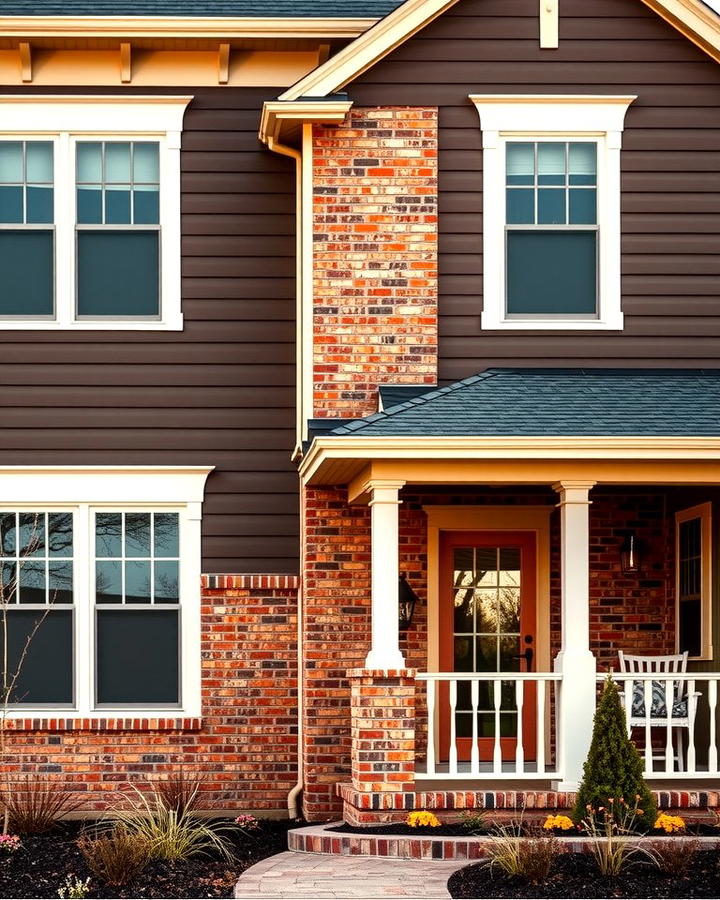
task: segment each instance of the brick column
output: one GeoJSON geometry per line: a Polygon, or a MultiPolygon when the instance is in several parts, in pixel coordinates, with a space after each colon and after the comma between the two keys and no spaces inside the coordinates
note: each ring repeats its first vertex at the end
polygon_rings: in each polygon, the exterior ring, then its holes
{"type": "Polygon", "coordinates": [[[354,790],[362,793],[407,792],[415,791],[415,669],[384,670],[366,669],[353,669],[348,672],[351,688],[351,742],[352,785],[354,790]]]}

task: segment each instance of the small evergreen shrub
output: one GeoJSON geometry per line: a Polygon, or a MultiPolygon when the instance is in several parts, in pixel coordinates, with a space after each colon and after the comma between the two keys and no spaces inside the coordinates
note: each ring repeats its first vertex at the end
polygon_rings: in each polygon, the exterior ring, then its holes
{"type": "Polygon", "coordinates": [[[597,815],[599,810],[607,808],[610,801],[634,803],[638,811],[635,824],[638,829],[652,830],[657,817],[656,801],[643,777],[643,760],[627,734],[626,720],[617,687],[608,675],[595,715],[592,740],[572,818],[578,825],[588,818],[588,807],[597,815]]]}

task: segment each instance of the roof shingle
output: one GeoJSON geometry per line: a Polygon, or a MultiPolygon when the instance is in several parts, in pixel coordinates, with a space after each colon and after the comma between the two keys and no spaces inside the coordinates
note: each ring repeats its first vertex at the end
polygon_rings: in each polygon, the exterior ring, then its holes
{"type": "Polygon", "coordinates": [[[402,0],[5,0],[0,6],[0,16],[142,16],[277,17],[380,17],[386,15],[401,4],[402,0]]]}

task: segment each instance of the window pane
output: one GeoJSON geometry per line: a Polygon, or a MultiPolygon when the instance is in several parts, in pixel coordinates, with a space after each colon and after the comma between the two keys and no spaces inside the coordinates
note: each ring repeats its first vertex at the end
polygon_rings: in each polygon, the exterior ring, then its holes
{"type": "Polygon", "coordinates": [[[156,561],[154,564],[154,581],[155,603],[175,603],[179,602],[179,563],[176,561],[156,561]]]}
{"type": "MultiPolygon", "coordinates": [[[[18,671],[18,678],[10,702],[27,704],[31,703],[70,704],[73,700],[73,659],[72,610],[49,610],[47,614],[33,610],[12,609],[8,614],[8,670],[11,675],[18,671]],[[19,662],[30,634],[31,637],[24,660],[19,662]]],[[[3,650],[0,642],[0,664],[3,664],[3,650]]]]}
{"type": "Polygon", "coordinates": [[[26,558],[20,560],[19,571],[19,603],[46,604],[46,598],[45,561],[26,558]]]}
{"type": "Polygon", "coordinates": [[[104,560],[96,562],[96,602],[100,604],[105,603],[122,603],[122,576],[121,567],[122,563],[119,561],[112,561],[104,560]]]}
{"type": "Polygon", "coordinates": [[[11,512],[0,514],[0,556],[15,555],[17,543],[16,522],[16,513],[11,512]]]}
{"type": "Polygon", "coordinates": [[[126,704],[145,703],[179,703],[179,635],[178,610],[126,609],[100,610],[97,614],[97,699],[99,703],[126,704]]]}
{"type": "Polygon", "coordinates": [[[596,233],[579,231],[565,232],[538,232],[514,231],[507,234],[507,310],[509,314],[575,314],[596,315],[596,233]]]}
{"type": "Polygon", "coordinates": [[[122,515],[118,513],[97,513],[96,518],[96,557],[122,557],[122,515]]]}
{"type": "Polygon", "coordinates": [[[2,275],[2,283],[0,287],[0,315],[49,316],[53,314],[54,301],[53,292],[54,288],[53,233],[49,231],[34,231],[0,231],[0,271],[2,275]]]}
{"type": "Polygon", "coordinates": [[[558,224],[562,225],[566,224],[566,211],[565,207],[566,199],[566,191],[561,189],[538,189],[538,224],[558,224]]]}
{"type": "Polygon", "coordinates": [[[571,189],[569,192],[569,202],[570,224],[596,224],[597,220],[596,203],[596,189],[571,189]]]}
{"type": "Polygon", "coordinates": [[[129,557],[150,557],[150,513],[128,513],[125,517],[125,555],[129,557]]]}
{"type": "Polygon", "coordinates": [[[597,146],[593,143],[570,143],[569,148],[569,181],[570,185],[596,184],[597,174],[597,146]]]}
{"type": "Polygon", "coordinates": [[[16,564],[12,562],[4,562],[0,568],[0,601],[9,604],[17,602],[17,577],[16,564]]]}
{"type": "Polygon", "coordinates": [[[21,183],[24,181],[23,165],[23,151],[22,142],[11,141],[13,142],[0,141],[0,183],[21,183]]]}
{"type": "Polygon", "coordinates": [[[45,517],[44,513],[21,513],[19,517],[20,546],[19,551],[20,556],[45,556],[45,517]]]}
{"type": "Polygon", "coordinates": [[[49,184],[53,184],[53,145],[49,142],[42,142],[28,141],[26,145],[26,177],[28,182],[49,184]]]}
{"type": "Polygon", "coordinates": [[[154,555],[157,557],[179,557],[179,517],[177,513],[156,513],[154,516],[154,555]]]}
{"type": "Polygon", "coordinates": [[[122,232],[78,232],[78,314],[82,316],[158,316],[159,310],[159,236],[157,231],[134,231],[122,232]]]}
{"type": "Polygon", "coordinates": [[[701,638],[702,630],[701,621],[702,617],[701,608],[701,599],[695,600],[681,600],[679,607],[679,649],[682,653],[687,650],[690,656],[698,656],[702,653],[701,638]]]}
{"type": "Polygon", "coordinates": [[[29,185],[26,190],[26,222],[29,224],[48,224],[52,223],[54,219],[53,208],[53,189],[50,187],[29,185]]]}
{"type": "Polygon", "coordinates": [[[151,565],[149,561],[127,561],[125,564],[125,602],[129,604],[151,603],[151,592],[150,579],[151,565]]]}
{"type": "Polygon", "coordinates": [[[156,187],[144,186],[135,186],[133,195],[134,209],[134,224],[159,224],[159,193],[156,187]]]}
{"type": "Polygon", "coordinates": [[[535,218],[535,193],[533,189],[507,189],[507,224],[534,224],[535,218]]]}
{"type": "Polygon", "coordinates": [[[73,545],[72,522],[72,515],[69,513],[50,513],[48,516],[48,523],[49,557],[68,557],[72,556],[73,545]]]}
{"type": "Polygon", "coordinates": [[[541,143],[537,144],[538,152],[538,185],[564,185],[566,168],[565,155],[566,148],[564,143],[541,143]]]}
{"type": "Polygon", "coordinates": [[[130,154],[130,144],[126,142],[114,143],[116,142],[107,142],[105,145],[105,183],[129,183],[131,179],[130,154]]]}
{"type": "Polygon", "coordinates": [[[99,142],[82,142],[77,144],[77,181],[85,183],[97,183],[102,182],[103,178],[102,171],[102,144],[99,142]]]}
{"type": "Polygon", "coordinates": [[[130,184],[114,186],[108,186],[105,193],[105,222],[108,224],[131,224],[131,199],[130,184]]]}
{"type": "Polygon", "coordinates": [[[7,224],[23,223],[23,186],[6,186],[0,185],[0,222],[7,224]]]}
{"type": "Polygon", "coordinates": [[[135,184],[142,183],[159,183],[159,148],[157,143],[151,143],[137,142],[133,144],[133,180],[135,184]]]}
{"type": "Polygon", "coordinates": [[[57,562],[49,561],[48,596],[48,602],[53,605],[66,604],[73,604],[73,570],[71,562],[57,562]]]}
{"type": "Polygon", "coordinates": [[[103,220],[102,205],[102,187],[98,184],[92,184],[78,187],[77,192],[77,220],[79,224],[101,224],[103,220]]]}
{"type": "Polygon", "coordinates": [[[506,157],[507,185],[534,185],[535,156],[534,144],[530,143],[508,143],[506,157]]]}

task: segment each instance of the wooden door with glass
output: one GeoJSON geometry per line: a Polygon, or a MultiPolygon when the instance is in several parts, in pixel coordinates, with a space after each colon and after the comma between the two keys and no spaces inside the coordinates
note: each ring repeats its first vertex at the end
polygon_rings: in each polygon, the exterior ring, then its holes
{"type": "MultiPolygon", "coordinates": [[[[442,532],[440,544],[440,669],[444,672],[472,675],[478,673],[507,673],[512,680],[512,673],[533,671],[536,654],[536,537],[534,532],[512,531],[480,531],[476,532],[442,532]]],[[[471,681],[459,679],[456,688],[455,733],[459,761],[471,759],[473,704],[477,710],[477,730],[480,760],[492,760],[498,715],[495,699],[495,683],[491,680],[479,681],[474,704],[471,681]]],[[[502,681],[499,721],[503,761],[515,758],[518,727],[515,681],[502,681]]],[[[526,760],[536,756],[536,690],[533,682],[524,684],[524,701],[522,705],[522,738],[526,760]]],[[[440,700],[440,751],[445,760],[449,755],[450,717],[449,686],[445,684],[440,700]]]]}

